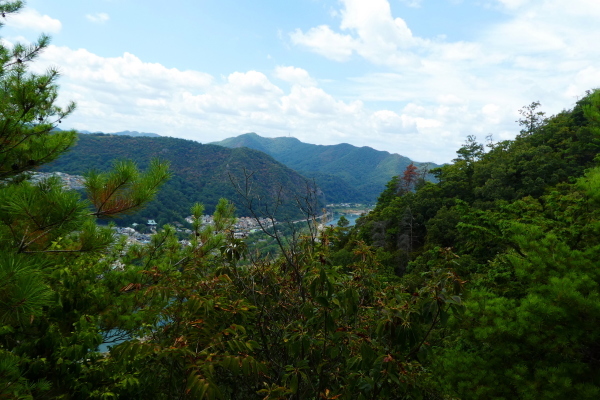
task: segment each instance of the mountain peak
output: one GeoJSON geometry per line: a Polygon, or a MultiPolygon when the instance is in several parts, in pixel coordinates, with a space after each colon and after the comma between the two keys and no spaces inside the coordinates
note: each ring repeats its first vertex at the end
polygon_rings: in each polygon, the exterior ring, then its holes
{"type": "MultiPolygon", "coordinates": [[[[314,178],[318,186],[322,188],[325,193],[334,194],[343,186],[345,198],[329,198],[330,202],[347,201],[375,201],[386,185],[393,176],[401,174],[409,164],[414,163],[409,158],[396,154],[392,154],[386,151],[380,151],[367,146],[359,147],[346,143],[331,145],[318,145],[305,143],[294,137],[286,137],[266,138],[252,132],[211,144],[227,147],[247,147],[265,152],[280,162],[308,177],[314,178]]],[[[423,164],[414,162],[417,166],[423,164]]]]}

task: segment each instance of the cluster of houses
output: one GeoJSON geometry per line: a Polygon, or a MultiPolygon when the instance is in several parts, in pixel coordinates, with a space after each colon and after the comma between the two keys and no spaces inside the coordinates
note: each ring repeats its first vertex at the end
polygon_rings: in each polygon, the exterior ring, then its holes
{"type": "MultiPolygon", "coordinates": [[[[261,231],[261,227],[272,227],[276,221],[268,219],[261,218],[257,221],[256,219],[249,217],[239,217],[234,225],[234,238],[245,238],[249,234],[254,232],[261,231]]],[[[128,243],[148,243],[155,232],[157,224],[155,220],[149,219],[146,225],[151,229],[151,233],[141,233],[136,230],[138,224],[133,224],[133,227],[113,227],[116,233],[127,237],[128,243]]],[[[213,225],[213,217],[209,215],[203,215],[201,221],[202,225],[213,225]]],[[[191,230],[184,227],[180,224],[176,224],[176,231],[186,234],[192,234],[191,230]]],[[[185,219],[188,223],[193,223],[193,218],[190,216],[185,219]]],[[[190,243],[186,240],[182,240],[179,242],[185,245],[190,243]]]]}
{"type": "MultiPolygon", "coordinates": [[[[261,230],[261,225],[263,228],[270,227],[277,223],[275,220],[261,218],[257,221],[255,218],[247,217],[241,217],[236,220],[234,227],[234,238],[244,238],[249,234],[261,230]]],[[[31,181],[35,183],[51,177],[56,177],[60,179],[64,188],[77,190],[84,188],[85,179],[83,176],[66,174],[61,172],[52,172],[48,173],[42,172],[35,172],[32,176],[31,181]]],[[[152,233],[147,234],[138,232],[136,229],[137,224],[133,224],[133,227],[114,227],[113,229],[119,234],[127,237],[127,241],[131,243],[148,243],[151,237],[156,231],[157,224],[155,220],[149,219],[146,225],[150,228],[152,233]]],[[[203,215],[201,221],[203,225],[209,224],[213,224],[213,217],[210,215],[203,215]]],[[[187,234],[192,234],[191,230],[185,228],[180,224],[176,224],[177,231],[187,234]]],[[[186,218],[187,223],[192,223],[192,216],[186,218]]]]}
{"type": "Polygon", "coordinates": [[[256,232],[261,230],[261,226],[264,228],[272,227],[273,225],[277,223],[276,220],[261,218],[260,217],[258,221],[254,218],[248,217],[239,217],[234,226],[234,237],[239,238],[245,237],[250,233],[256,232]]]}
{"type": "Polygon", "coordinates": [[[76,175],[72,175],[60,172],[51,172],[47,173],[43,172],[32,172],[31,182],[36,183],[42,180],[47,179],[51,177],[56,177],[60,179],[62,183],[64,188],[76,190],[82,189],[84,188],[85,178],[82,176],[76,175]]]}
{"type": "MultiPolygon", "coordinates": [[[[251,233],[255,232],[261,229],[261,226],[266,227],[271,227],[274,223],[278,223],[274,220],[262,218],[257,219],[249,217],[239,217],[234,225],[234,235],[238,238],[244,237],[251,233]]],[[[210,215],[203,215],[201,223],[204,225],[213,225],[213,217],[210,215]]],[[[190,216],[184,219],[191,224],[193,221],[193,216],[190,216]]]]}
{"type": "Polygon", "coordinates": [[[336,203],[334,204],[328,204],[325,206],[329,209],[334,208],[360,208],[364,207],[364,205],[359,203],[336,203]]]}
{"type": "Polygon", "coordinates": [[[145,243],[149,243],[151,238],[151,234],[144,234],[139,232],[133,228],[129,227],[113,227],[113,231],[114,229],[117,234],[127,237],[127,241],[129,244],[140,243],[144,244],[145,243]]]}

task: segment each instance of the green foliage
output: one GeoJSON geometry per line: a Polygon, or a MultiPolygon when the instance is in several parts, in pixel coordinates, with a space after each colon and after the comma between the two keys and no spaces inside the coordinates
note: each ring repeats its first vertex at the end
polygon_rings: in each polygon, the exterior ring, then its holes
{"type": "Polygon", "coordinates": [[[19,255],[11,254],[4,254],[0,263],[0,327],[14,327],[26,324],[32,319],[38,316],[42,313],[43,307],[49,305],[51,298],[51,292],[48,286],[44,285],[43,277],[36,265],[29,259],[19,255]]]}
{"type": "Polygon", "coordinates": [[[430,361],[431,385],[452,398],[525,398],[530,399],[597,398],[599,394],[597,344],[600,330],[596,329],[599,303],[597,288],[600,283],[596,267],[600,245],[600,196],[599,168],[595,164],[599,148],[598,119],[600,104],[597,90],[578,102],[574,109],[546,119],[536,102],[522,111],[524,129],[516,140],[488,144],[488,152],[470,136],[453,163],[432,171],[439,181],[421,186],[413,193],[400,191],[400,177],[390,181],[373,212],[361,220],[350,236],[362,238],[377,247],[380,260],[392,266],[400,262],[394,255],[410,249],[408,266],[395,270],[408,287],[420,287],[429,282],[428,274],[435,270],[444,252],[455,253],[454,268],[471,290],[463,299],[465,315],[449,320],[449,328],[434,346],[430,361]],[[408,243],[403,237],[413,237],[408,243]]]}
{"type": "Polygon", "coordinates": [[[130,161],[126,162],[115,162],[112,171],[104,174],[92,171],[87,174],[85,181],[87,196],[94,208],[93,215],[106,218],[125,213],[130,213],[138,209],[150,198],[155,196],[161,183],[169,178],[168,165],[157,160],[153,160],[148,171],[141,177],[134,163],[130,161]]]}
{"type": "Polygon", "coordinates": [[[545,113],[541,111],[538,111],[538,109],[541,105],[539,101],[535,101],[519,110],[522,117],[521,119],[517,121],[522,127],[524,127],[521,131],[521,135],[526,135],[534,133],[545,121],[545,113]]]}
{"type": "Polygon", "coordinates": [[[33,185],[28,182],[23,182],[3,188],[0,193],[0,232],[5,241],[0,247],[17,248],[19,252],[47,250],[54,246],[56,241],[68,240],[67,235],[80,228],[81,220],[87,213],[87,205],[81,202],[77,194],[63,191],[57,179],[50,179],[33,185]]]}
{"type": "Polygon", "coordinates": [[[572,249],[555,235],[544,233],[539,227],[517,224],[513,228],[513,238],[519,250],[498,258],[495,268],[511,269],[522,290],[512,295],[497,296],[489,291],[478,291],[471,296],[465,316],[467,323],[454,345],[442,350],[439,360],[443,380],[455,389],[460,398],[520,398],[561,399],[569,397],[587,399],[598,398],[600,389],[597,385],[597,342],[600,331],[594,328],[600,315],[600,303],[597,290],[600,279],[596,266],[598,246],[581,251],[572,249]]]}
{"type": "MultiPolygon", "coordinates": [[[[115,165],[120,172],[112,177],[115,185],[129,178],[126,174],[127,165],[121,160],[130,160],[141,168],[152,169],[152,160],[157,159],[170,166],[172,177],[156,195],[156,200],[147,204],[143,210],[125,215],[121,213],[115,222],[122,226],[134,223],[146,224],[149,219],[155,220],[160,226],[172,222],[184,223],[194,202],[202,202],[206,207],[207,213],[212,214],[221,197],[225,197],[233,201],[240,215],[248,215],[244,202],[237,191],[235,185],[248,186],[255,204],[277,210],[276,216],[278,220],[298,219],[301,215],[296,206],[296,199],[305,196],[312,183],[264,154],[251,149],[228,149],[213,145],[203,145],[194,141],[163,137],[137,137],[97,134],[82,134],[73,149],[54,162],[44,167],[43,171],[58,171],[83,176],[90,168],[97,174],[105,173],[115,165]]],[[[119,201],[116,196],[111,201],[119,201]]]]}
{"type": "MultiPolygon", "coordinates": [[[[63,109],[55,105],[57,90],[55,69],[39,76],[28,72],[29,64],[49,43],[48,37],[42,36],[38,42],[30,46],[16,44],[11,50],[0,44],[0,199],[0,397],[14,399],[47,398],[89,398],[90,388],[103,385],[95,373],[102,358],[96,351],[102,340],[101,328],[105,314],[115,305],[114,296],[120,291],[114,286],[121,277],[110,279],[119,265],[114,255],[123,249],[117,246],[111,229],[97,227],[94,216],[126,211],[149,201],[167,175],[165,167],[156,163],[148,174],[141,175],[131,166],[119,168],[107,178],[97,175],[90,191],[92,198],[102,200],[95,213],[90,210],[91,203],[81,200],[78,193],[64,190],[57,179],[49,179],[33,184],[27,180],[29,171],[56,158],[74,144],[76,132],[54,131],[54,125],[73,111],[74,103],[63,109]],[[125,174],[128,179],[118,181],[125,174]]],[[[8,18],[22,7],[22,2],[4,2],[0,7],[0,12],[8,18]]],[[[129,302],[128,312],[132,313],[136,306],[129,302]]]]}
{"type": "MultiPolygon", "coordinates": [[[[138,163],[148,171],[140,174],[133,162],[116,162],[112,171],[88,173],[85,201],[76,192],[63,190],[55,178],[32,184],[21,174],[46,159],[35,154],[52,158],[72,144],[73,133],[52,133],[42,113],[66,114],[53,106],[53,97],[36,97],[32,82],[43,82],[45,78],[25,73],[27,63],[46,45],[44,41],[14,54],[0,45],[3,62],[4,103],[20,89],[40,120],[3,114],[0,136],[9,145],[0,156],[17,166],[0,168],[0,300],[0,397],[15,399],[45,398],[68,399],[436,399],[523,398],[530,399],[599,398],[600,272],[597,267],[600,247],[600,167],[593,165],[598,152],[598,92],[591,93],[572,110],[545,120],[534,102],[524,113],[527,130],[514,141],[491,144],[488,152],[470,136],[453,164],[436,169],[437,183],[425,182],[411,166],[386,186],[374,211],[349,229],[344,222],[316,233],[315,200],[267,186],[257,199],[249,194],[258,177],[297,181],[254,152],[205,146],[211,156],[201,160],[223,179],[235,170],[233,195],[255,215],[264,212],[271,222],[282,201],[291,199],[300,206],[307,229],[263,225],[263,234],[277,244],[279,252],[262,258],[231,233],[235,220],[235,203],[214,198],[216,191],[203,192],[212,203],[213,223],[203,223],[204,206],[192,204],[191,235],[183,243],[173,226],[165,225],[144,245],[116,239],[109,228],[99,227],[95,221],[142,208],[169,174],[165,162],[151,161],[151,155],[175,154],[172,164],[192,159],[198,146],[172,139],[118,138],[120,144],[140,143],[138,163]],[[256,155],[259,175],[243,170],[244,163],[256,155]],[[258,201],[269,196],[277,198],[273,204],[258,201]],[[23,162],[25,155],[35,162],[23,162]]],[[[98,135],[80,141],[94,144],[114,142],[114,137],[98,135]]],[[[20,9],[21,2],[0,4],[5,13],[20,9]]],[[[98,171],[109,160],[97,159],[98,171]]],[[[122,145],[110,151],[123,155],[122,145]]]]}
{"type": "MultiPolygon", "coordinates": [[[[314,179],[317,185],[324,193],[325,201],[330,203],[349,202],[374,202],[385,187],[386,182],[395,175],[401,174],[412,161],[406,157],[382,151],[378,151],[368,147],[356,147],[345,143],[331,146],[315,145],[304,143],[295,138],[286,137],[274,138],[264,138],[254,133],[248,133],[234,138],[230,138],[213,144],[233,148],[246,147],[265,152],[280,162],[309,178],[314,179]]],[[[415,163],[423,170],[429,169],[429,164],[415,163]]]]}
{"type": "MultiPolygon", "coordinates": [[[[49,45],[49,36],[42,35],[37,42],[30,45],[16,44],[11,49],[4,45],[0,46],[0,114],[2,118],[0,126],[0,142],[2,146],[0,153],[0,184],[40,165],[56,158],[74,143],[76,136],[74,131],[55,133],[51,132],[54,123],[69,115],[76,108],[73,102],[63,109],[54,104],[57,94],[57,84],[58,73],[54,68],[42,75],[35,75],[27,72],[28,64],[37,57],[42,50],[49,45]]],[[[2,4],[2,13],[10,18],[10,14],[18,11],[23,3],[14,1],[2,4]]]]}
{"type": "MultiPolygon", "coordinates": [[[[599,149],[600,137],[594,133],[593,105],[598,93],[594,92],[580,101],[571,112],[565,111],[549,119],[541,118],[536,106],[524,117],[536,119],[528,124],[533,131],[511,142],[489,143],[489,152],[483,153],[483,146],[470,136],[462,148],[458,150],[458,158],[452,163],[431,171],[439,181],[435,184],[426,184],[418,188],[415,193],[399,194],[400,177],[392,179],[380,197],[374,212],[360,224],[356,236],[394,252],[403,248],[401,236],[410,234],[414,252],[424,245],[454,247],[464,245],[458,227],[462,225],[465,233],[470,222],[466,220],[465,213],[457,208],[460,201],[474,210],[492,210],[526,197],[541,198],[549,188],[581,176],[586,169],[592,166],[599,149]],[[411,224],[402,223],[408,206],[413,220],[411,224]]],[[[497,245],[489,249],[481,242],[474,242],[469,246],[492,251],[484,262],[500,250],[497,245]]]]}
{"type": "Polygon", "coordinates": [[[341,228],[346,228],[350,223],[347,218],[343,215],[338,219],[337,226],[341,228]]]}

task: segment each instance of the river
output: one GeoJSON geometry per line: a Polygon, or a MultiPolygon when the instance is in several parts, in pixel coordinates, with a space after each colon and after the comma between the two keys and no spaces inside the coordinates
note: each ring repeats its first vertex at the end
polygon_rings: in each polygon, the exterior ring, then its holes
{"type": "Polygon", "coordinates": [[[344,215],[349,222],[349,226],[351,226],[355,225],[356,220],[360,217],[360,215],[352,214],[342,214],[336,213],[334,214],[334,218],[333,220],[326,223],[327,226],[331,225],[336,226],[341,216],[344,215]]]}

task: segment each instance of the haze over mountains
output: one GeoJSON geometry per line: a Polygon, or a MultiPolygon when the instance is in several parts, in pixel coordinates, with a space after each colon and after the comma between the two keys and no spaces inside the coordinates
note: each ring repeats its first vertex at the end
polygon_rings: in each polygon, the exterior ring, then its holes
{"type": "Polygon", "coordinates": [[[211,143],[231,148],[246,147],[262,151],[270,155],[276,160],[314,180],[323,191],[327,202],[374,202],[393,176],[401,174],[409,164],[413,163],[420,168],[436,168],[437,164],[414,162],[407,157],[367,147],[358,147],[345,143],[334,145],[317,145],[305,143],[293,137],[264,138],[255,133],[247,133],[239,136],[211,143]]]}

